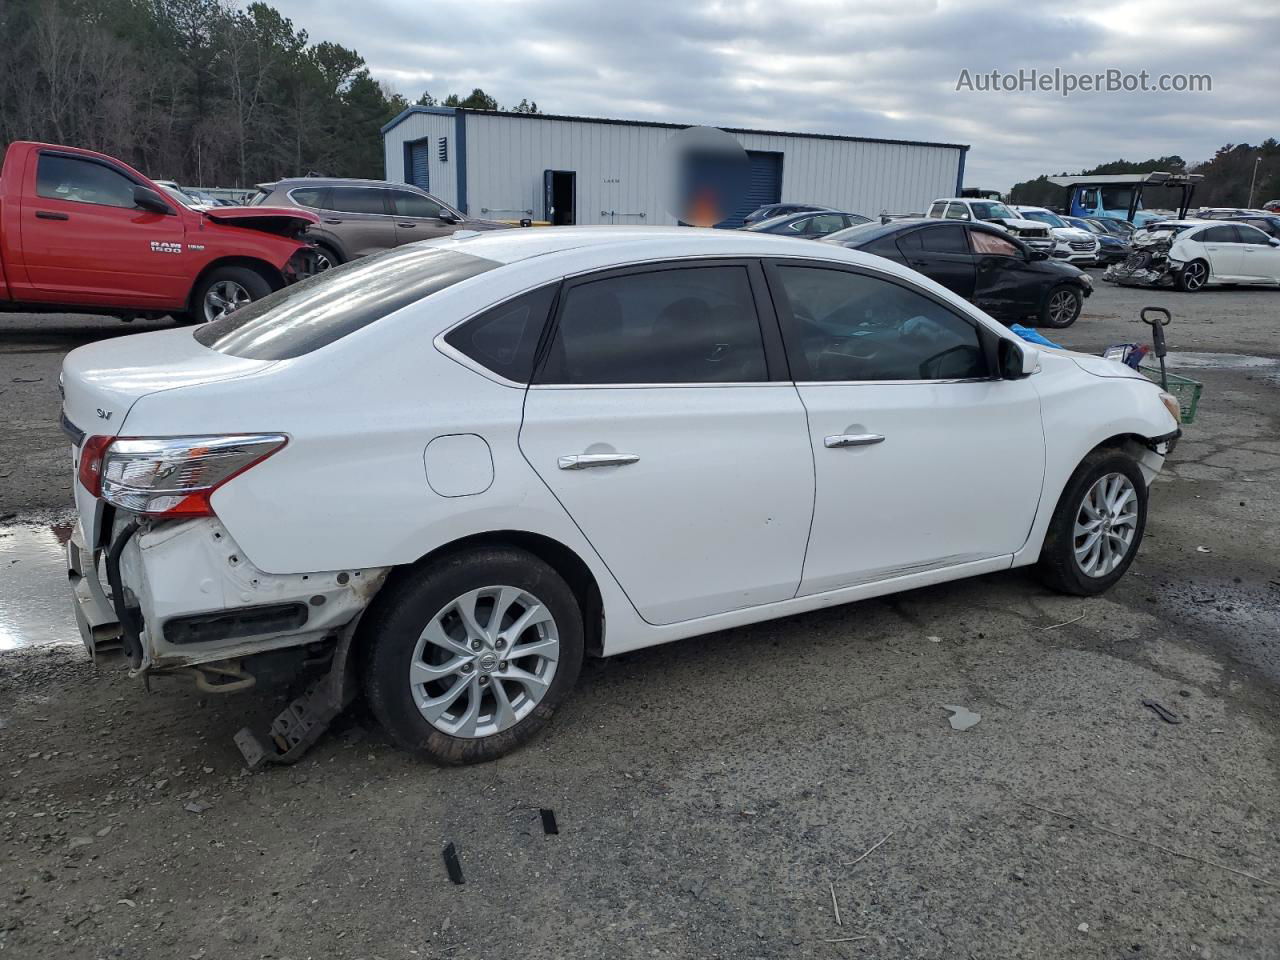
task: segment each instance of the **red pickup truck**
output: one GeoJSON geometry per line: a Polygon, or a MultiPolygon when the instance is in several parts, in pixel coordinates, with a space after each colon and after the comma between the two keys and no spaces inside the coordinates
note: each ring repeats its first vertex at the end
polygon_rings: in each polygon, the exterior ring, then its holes
{"type": "Polygon", "coordinates": [[[195,210],[162,193],[154,183],[118,159],[80,148],[21,141],[8,145],[0,172],[0,310],[86,312],[130,318],[167,315],[194,322],[213,320],[310,273],[314,254],[302,234],[318,217],[298,208],[230,207],[195,210]]]}

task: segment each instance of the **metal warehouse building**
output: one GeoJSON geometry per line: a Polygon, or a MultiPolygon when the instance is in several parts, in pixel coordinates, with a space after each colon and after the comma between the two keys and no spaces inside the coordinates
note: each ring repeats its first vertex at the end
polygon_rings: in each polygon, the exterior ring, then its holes
{"type": "MultiPolygon", "coordinates": [[[[678,124],[413,106],[383,127],[386,180],[414,183],[472,216],[509,220],[527,218],[558,223],[674,224],[676,220],[664,209],[659,173],[665,141],[684,127],[678,124]]],[[[748,196],[725,226],[738,226],[749,211],[779,200],[818,203],[869,216],[923,211],[933,198],[957,195],[962,185],[967,145],[841,136],[727,129],[746,149],[751,166],[748,196]]]]}

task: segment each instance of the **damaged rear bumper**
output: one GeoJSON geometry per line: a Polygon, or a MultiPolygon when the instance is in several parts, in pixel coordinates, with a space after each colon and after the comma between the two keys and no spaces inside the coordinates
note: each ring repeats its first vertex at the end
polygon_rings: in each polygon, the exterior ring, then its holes
{"type": "MultiPolygon", "coordinates": [[[[372,568],[297,574],[271,574],[257,568],[248,560],[220,521],[211,517],[139,527],[118,552],[119,598],[103,587],[112,550],[89,550],[79,526],[67,544],[67,564],[73,607],[84,643],[92,656],[122,647],[131,654],[136,672],[168,672],[194,668],[201,678],[206,672],[230,682],[210,686],[236,689],[252,684],[252,677],[241,673],[237,663],[247,657],[326,640],[359,617],[383,583],[390,568],[372,568]]],[[[111,543],[118,544],[126,524],[117,520],[111,543]]]]}

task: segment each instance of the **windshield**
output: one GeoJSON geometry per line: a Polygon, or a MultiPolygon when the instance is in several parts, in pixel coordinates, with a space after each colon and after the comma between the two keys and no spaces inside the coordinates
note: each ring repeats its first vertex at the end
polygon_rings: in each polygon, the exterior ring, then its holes
{"type": "Polygon", "coordinates": [[[999,202],[972,202],[970,206],[975,216],[979,219],[985,220],[996,219],[1021,219],[1019,215],[1004,204],[999,202]]]}
{"type": "Polygon", "coordinates": [[[1056,228],[1062,228],[1068,225],[1056,215],[1048,212],[1040,212],[1022,211],[1020,216],[1024,219],[1037,221],[1056,228]]]}
{"type": "Polygon", "coordinates": [[[194,339],[219,352],[246,359],[279,360],[295,358],[333,342],[396,311],[456,283],[498,267],[498,262],[437,247],[409,245],[326,270],[304,281],[283,288],[226,316],[197,328],[194,339]]]}

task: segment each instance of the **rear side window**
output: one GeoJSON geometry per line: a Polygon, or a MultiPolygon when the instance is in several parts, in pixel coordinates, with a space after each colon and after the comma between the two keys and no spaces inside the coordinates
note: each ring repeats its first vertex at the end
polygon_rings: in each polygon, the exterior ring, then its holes
{"type": "Polygon", "coordinates": [[[949,309],[907,287],[891,281],[848,271],[817,267],[780,265],[777,269],[785,297],[783,315],[788,355],[795,380],[815,382],[934,380],[983,378],[989,374],[976,327],[949,309]]]}
{"type": "Polygon", "coordinates": [[[969,254],[969,250],[966,241],[964,228],[958,225],[945,225],[926,229],[919,231],[924,251],[939,253],[969,254]]]}
{"type": "Polygon", "coordinates": [[[444,339],[449,345],[482,366],[510,381],[527,384],[532,376],[537,345],[559,285],[554,284],[524,294],[490,309],[448,333],[444,339]]]}
{"type": "Polygon", "coordinates": [[[1234,226],[1224,225],[1209,228],[1200,233],[1196,239],[1202,242],[1211,243],[1237,243],[1237,233],[1234,226]]]}
{"type": "Polygon", "coordinates": [[[317,187],[304,187],[291,190],[289,196],[297,205],[320,209],[325,207],[324,198],[325,188],[317,187]]]}
{"type": "Polygon", "coordinates": [[[621,275],[572,286],[563,295],[556,332],[538,382],[553,384],[662,384],[754,382],[767,380],[765,353],[748,271],[738,264],[701,267],[674,268],[621,275]]]}
{"type": "Polygon", "coordinates": [[[222,318],[197,328],[194,335],[198,342],[220,352],[249,359],[284,360],[307,354],[451,285],[500,266],[495,261],[438,248],[407,246],[332,268],[302,282],[285,287],[222,318]]]}
{"type": "Polygon", "coordinates": [[[46,154],[41,154],[38,159],[36,194],[41,197],[60,200],[125,208],[134,208],[134,182],[121,173],[102,163],[91,160],[46,154]]]}
{"type": "Polygon", "coordinates": [[[930,208],[928,216],[932,218],[943,218],[946,206],[946,202],[935,202],[930,208]]]}
{"type": "Polygon", "coordinates": [[[384,202],[385,190],[377,188],[351,187],[334,187],[330,189],[327,209],[341,212],[363,214],[386,214],[387,210],[384,202]]]}
{"type": "Polygon", "coordinates": [[[969,219],[969,214],[967,208],[962,204],[953,202],[948,205],[946,217],[950,219],[969,219]]]}

